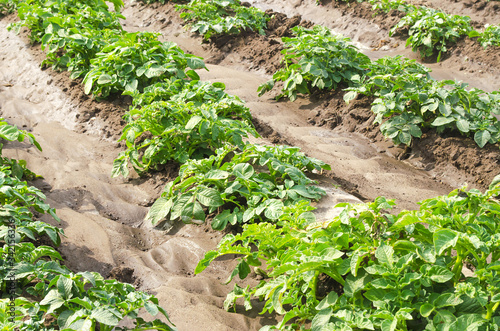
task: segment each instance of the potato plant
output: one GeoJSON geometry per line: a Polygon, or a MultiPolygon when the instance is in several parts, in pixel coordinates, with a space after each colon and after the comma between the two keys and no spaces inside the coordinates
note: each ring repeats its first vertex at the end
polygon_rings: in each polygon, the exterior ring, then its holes
{"type": "Polygon", "coordinates": [[[161,197],[153,204],[146,218],[156,225],[168,216],[170,221],[182,220],[182,222],[199,224],[205,222],[207,214],[214,214],[211,224],[214,229],[221,230],[229,224],[233,225],[266,220],[277,220],[283,213],[284,206],[303,199],[318,200],[325,194],[324,190],[313,185],[315,182],[307,177],[303,171],[330,169],[328,165],[318,160],[307,157],[296,148],[283,146],[272,147],[247,144],[241,149],[229,146],[217,150],[215,155],[205,159],[188,161],[181,167],[179,177],[167,184],[161,197]]]}
{"type": "Polygon", "coordinates": [[[263,12],[256,8],[243,6],[239,0],[193,0],[185,5],[177,5],[177,9],[182,11],[180,17],[187,22],[187,27],[191,27],[191,32],[199,33],[205,40],[209,39],[213,36],[224,34],[238,34],[243,31],[254,31],[264,35],[269,17],[263,12]]]}
{"type": "Polygon", "coordinates": [[[241,300],[247,310],[253,308],[253,299],[257,298],[265,302],[262,312],[276,312],[284,317],[276,326],[265,326],[261,330],[403,330],[497,330],[500,323],[500,285],[498,271],[500,255],[500,200],[500,187],[497,183],[484,193],[477,190],[456,189],[448,195],[421,201],[419,210],[401,212],[395,215],[386,212],[394,207],[395,202],[381,197],[370,203],[356,205],[345,203],[336,206],[344,208],[339,216],[326,223],[316,223],[310,213],[311,207],[305,204],[290,205],[275,224],[266,222],[244,225],[243,233],[226,235],[216,250],[207,253],[196,269],[199,274],[216,258],[228,254],[236,254],[241,260],[227,282],[238,276],[243,280],[253,270],[265,278],[256,286],[243,288],[235,284],[234,290],[228,295],[225,304],[226,310],[234,307],[241,300]],[[473,276],[467,276],[464,268],[469,268],[473,276]]]}
{"type": "Polygon", "coordinates": [[[496,47],[500,47],[500,26],[496,25],[487,25],[484,31],[477,36],[479,36],[478,40],[484,48],[486,48],[492,46],[496,47]]]}
{"type": "Polygon", "coordinates": [[[286,48],[282,50],[284,67],[275,73],[272,80],[260,86],[258,90],[260,96],[272,89],[277,81],[283,82],[282,92],[275,99],[286,97],[292,102],[296,99],[298,93],[309,94],[315,91],[326,90],[333,90],[340,86],[344,87],[356,85],[366,70],[362,67],[371,61],[367,56],[359,52],[353,45],[349,44],[349,38],[333,35],[327,27],[318,26],[308,29],[298,26],[292,29],[295,37],[290,38],[286,37],[282,38],[286,48]]]}
{"type": "Polygon", "coordinates": [[[228,144],[243,147],[243,138],[248,138],[249,135],[258,136],[251,122],[251,116],[249,111],[241,100],[224,92],[224,85],[220,83],[211,84],[206,82],[177,80],[173,80],[149,86],[143,94],[135,93],[133,108],[125,115],[129,123],[125,126],[121,139],[126,141],[127,150],[121,153],[114,162],[113,175],[128,175],[127,162],[131,162],[137,172],[141,173],[172,160],[183,163],[191,159],[200,159],[214,154],[215,150],[228,144]]]}
{"type": "Polygon", "coordinates": [[[358,87],[348,88],[348,92],[343,98],[348,102],[354,98],[359,93],[375,97],[372,106],[372,111],[377,115],[374,122],[381,124],[380,128],[383,134],[398,144],[410,145],[413,137],[420,137],[422,133],[421,128],[435,128],[438,132],[449,131],[456,131],[466,136],[472,136],[479,147],[483,147],[488,143],[494,144],[500,141],[500,123],[495,116],[500,114],[500,93],[496,92],[488,93],[475,88],[467,89],[467,84],[449,80],[437,81],[429,77],[430,70],[414,61],[397,56],[381,58],[369,66],[370,70],[358,87]]]}
{"type": "Polygon", "coordinates": [[[411,45],[413,51],[419,51],[423,58],[428,58],[437,53],[437,62],[439,62],[443,53],[447,52],[447,45],[454,44],[461,36],[466,36],[473,30],[470,24],[470,17],[466,16],[452,15],[430,8],[419,6],[409,10],[399,23],[391,29],[390,35],[393,35],[396,30],[405,27],[409,28],[408,32],[409,38],[407,39],[406,46],[411,45]]]}
{"type": "Polygon", "coordinates": [[[142,91],[145,87],[172,77],[181,78],[187,78],[191,74],[186,72],[186,68],[195,69],[206,68],[202,58],[183,52],[174,42],[158,42],[158,34],[147,32],[123,33],[120,39],[106,46],[92,59],[90,68],[83,80],[85,94],[91,92],[102,99],[112,93],[137,90],[142,91]]]}
{"type": "Polygon", "coordinates": [[[18,0],[0,0],[0,17],[5,16],[12,13],[16,10],[18,2],[18,0]]]}

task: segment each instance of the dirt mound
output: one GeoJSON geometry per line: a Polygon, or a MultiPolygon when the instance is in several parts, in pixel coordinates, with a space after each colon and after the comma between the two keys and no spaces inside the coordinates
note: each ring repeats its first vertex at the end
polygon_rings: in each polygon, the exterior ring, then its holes
{"type": "Polygon", "coordinates": [[[361,133],[378,145],[380,150],[399,160],[405,160],[418,168],[428,171],[445,182],[455,186],[467,182],[480,189],[486,189],[493,178],[500,170],[500,152],[497,145],[488,145],[480,149],[471,138],[459,136],[441,136],[433,131],[425,132],[421,139],[415,139],[410,147],[404,146],[395,146],[383,136],[379,129],[379,125],[373,124],[375,116],[371,110],[372,97],[359,96],[348,105],[343,101],[342,92],[337,92],[328,98],[309,120],[311,124],[326,127],[340,131],[361,133]]]}
{"type": "Polygon", "coordinates": [[[271,18],[267,25],[266,35],[261,35],[256,32],[249,31],[236,35],[225,35],[212,37],[209,42],[212,47],[208,50],[214,54],[206,62],[212,64],[222,64],[225,58],[230,58],[234,54],[238,54],[242,57],[233,61],[240,61],[249,64],[248,69],[257,71],[264,70],[266,74],[272,74],[281,67],[280,61],[282,56],[281,52],[283,48],[280,38],[292,36],[291,28],[298,26],[311,27],[313,23],[302,20],[300,14],[289,18],[284,14],[268,10],[266,12],[271,18]]]}

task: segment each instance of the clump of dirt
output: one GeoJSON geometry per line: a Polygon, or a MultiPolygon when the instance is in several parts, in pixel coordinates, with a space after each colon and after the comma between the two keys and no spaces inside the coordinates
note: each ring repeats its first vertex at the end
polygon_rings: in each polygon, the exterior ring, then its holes
{"type": "Polygon", "coordinates": [[[458,171],[463,172],[473,179],[478,186],[484,189],[488,187],[494,177],[499,174],[500,166],[500,154],[498,145],[487,145],[480,149],[471,138],[460,137],[452,136],[453,137],[439,136],[435,131],[429,131],[423,135],[421,139],[417,140],[413,146],[411,153],[416,157],[420,157],[428,164],[431,169],[444,169],[451,165],[458,171]]]}
{"type": "Polygon", "coordinates": [[[265,13],[271,17],[267,24],[266,35],[261,35],[256,32],[247,31],[237,35],[225,35],[215,36],[210,39],[211,51],[215,53],[206,63],[219,64],[227,57],[233,54],[240,54],[243,61],[250,63],[249,69],[254,70],[265,70],[265,73],[272,74],[278,70],[281,66],[281,62],[283,45],[279,38],[284,37],[288,37],[292,35],[291,29],[296,26],[302,26],[309,28],[313,25],[311,22],[302,20],[300,14],[289,18],[284,14],[269,10],[265,13]]]}
{"type": "Polygon", "coordinates": [[[134,271],[132,268],[128,267],[114,267],[110,272],[107,278],[110,279],[114,279],[118,281],[126,283],[133,284],[135,283],[137,279],[134,275],[134,271]]]}
{"type": "Polygon", "coordinates": [[[450,47],[447,56],[449,63],[454,63],[461,68],[459,70],[467,70],[472,73],[480,70],[494,72],[500,70],[500,48],[498,47],[491,46],[485,49],[476,40],[465,38],[459,41],[454,45],[450,47]],[[472,68],[473,64],[481,68],[482,69],[472,68]]]}
{"type": "MultiPolygon", "coordinates": [[[[481,149],[470,137],[451,135],[441,135],[429,129],[420,139],[415,139],[410,147],[402,146],[394,146],[390,144],[380,144],[379,149],[400,160],[408,159],[411,164],[413,160],[419,160],[417,165],[428,171],[437,170],[446,173],[445,177],[451,178],[452,174],[458,178],[470,181],[476,186],[485,190],[500,170],[500,153],[498,145],[488,145],[481,149]]],[[[372,97],[359,96],[347,105],[342,98],[343,92],[339,91],[327,99],[313,116],[309,119],[309,123],[342,131],[362,133],[374,143],[379,143],[389,141],[381,133],[378,124],[372,124],[375,116],[371,110],[372,97]]]]}

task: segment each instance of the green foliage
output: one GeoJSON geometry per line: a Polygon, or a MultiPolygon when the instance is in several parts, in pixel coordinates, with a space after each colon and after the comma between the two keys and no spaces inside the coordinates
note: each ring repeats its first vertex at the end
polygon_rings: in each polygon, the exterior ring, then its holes
{"type": "Polygon", "coordinates": [[[226,34],[238,34],[242,31],[255,31],[263,35],[269,18],[264,12],[256,8],[243,6],[239,0],[192,0],[189,4],[176,6],[178,10],[183,10],[180,17],[188,22],[188,27],[191,27],[191,32],[196,32],[202,35],[206,40],[215,35],[226,34]]]}
{"type": "Polygon", "coordinates": [[[164,3],[170,2],[181,3],[189,1],[190,0],[140,0],[146,4],[150,4],[157,3],[166,4],[164,3]]]}
{"type": "Polygon", "coordinates": [[[19,0],[0,0],[0,17],[2,17],[12,13],[15,11],[19,2],[19,0]]]}
{"type": "Polygon", "coordinates": [[[44,19],[45,33],[41,41],[42,47],[47,53],[47,58],[41,64],[52,65],[54,69],[66,69],[72,72],[71,78],[83,76],[88,72],[90,65],[90,60],[94,58],[105,46],[118,40],[123,32],[118,18],[125,18],[116,12],[109,12],[106,8],[100,7],[94,8],[80,4],[81,8],[73,15],[64,14],[44,19]]]}
{"type": "Polygon", "coordinates": [[[138,173],[146,171],[155,166],[173,160],[183,163],[192,158],[198,159],[214,154],[215,150],[228,144],[243,147],[243,138],[249,135],[258,136],[251,122],[251,116],[249,111],[241,100],[224,92],[225,86],[221,83],[212,84],[198,81],[187,82],[180,80],[174,80],[150,86],[141,94],[135,92],[134,106],[126,116],[128,123],[123,130],[121,140],[126,140],[127,150],[121,153],[114,163],[113,175],[128,175],[127,163],[129,159],[138,173]],[[157,99],[166,101],[152,101],[157,99]]]}
{"type": "MultiPolygon", "coordinates": [[[[18,31],[20,27],[24,26],[30,29],[30,38],[32,42],[42,42],[43,36],[47,33],[52,33],[51,27],[46,33],[45,29],[53,23],[56,24],[52,27],[71,28],[73,23],[66,21],[67,18],[80,20],[80,23],[84,19],[79,12],[83,11],[83,16],[87,16],[90,20],[89,24],[94,25],[98,22],[93,21],[98,17],[111,24],[115,24],[112,20],[123,16],[109,13],[108,6],[104,0],[71,0],[67,1],[59,0],[27,0],[18,3],[18,15],[21,21],[10,26],[18,31]]],[[[118,12],[123,6],[122,0],[111,0],[118,12]]],[[[105,29],[106,24],[98,26],[105,29]]]]}
{"type": "Polygon", "coordinates": [[[303,171],[330,169],[329,166],[318,160],[306,157],[298,148],[282,146],[271,147],[247,144],[242,150],[229,146],[216,150],[217,154],[203,160],[190,160],[181,166],[179,177],[167,184],[161,197],[153,204],[146,218],[155,224],[167,217],[172,221],[179,219],[187,223],[204,223],[207,214],[215,213],[211,224],[214,229],[221,230],[229,224],[245,223],[266,220],[277,220],[283,213],[283,207],[298,201],[306,199],[318,200],[325,192],[312,184],[316,183],[307,177],[303,171]]]}
{"type": "MultiPolygon", "coordinates": [[[[20,297],[15,299],[16,318],[13,323],[1,318],[8,310],[8,299],[0,299],[0,326],[7,327],[18,330],[50,330],[59,329],[80,331],[81,330],[94,330],[98,328],[103,331],[118,330],[175,330],[167,324],[158,320],[151,322],[146,322],[138,316],[139,310],[144,307],[148,313],[155,317],[159,312],[168,320],[166,312],[158,305],[158,301],[154,296],[138,291],[130,284],[122,283],[112,279],[106,281],[100,274],[93,272],[81,272],[76,274],[71,272],[66,268],[53,261],[48,262],[39,262],[34,265],[20,264],[16,267],[16,278],[21,278],[28,274],[38,281],[35,285],[26,289],[30,295],[42,298],[39,302],[20,297]],[[128,319],[134,320],[135,328],[126,328],[118,327],[119,322],[128,319]],[[49,322],[49,315],[57,317],[49,322]]],[[[49,247],[44,247],[48,251],[57,252],[49,247]]]]}
{"type": "Polygon", "coordinates": [[[484,48],[486,48],[492,46],[496,47],[500,47],[500,26],[496,25],[487,25],[485,29],[481,35],[480,33],[480,36],[478,40],[484,48]]]}
{"type": "Polygon", "coordinates": [[[136,33],[123,33],[120,39],[104,47],[91,62],[91,66],[83,81],[85,93],[91,93],[101,97],[105,97],[112,93],[137,90],[142,91],[144,87],[160,82],[171,77],[185,78],[196,73],[185,73],[186,68],[197,69],[206,68],[202,59],[193,55],[184,53],[174,42],[158,42],[158,34],[147,32],[138,32],[136,33]]]}
{"type": "Polygon", "coordinates": [[[386,137],[393,139],[395,144],[405,144],[410,145],[413,137],[420,137],[422,133],[421,128],[436,128],[439,133],[446,130],[459,132],[464,135],[473,137],[477,144],[482,148],[488,143],[494,144],[500,141],[500,123],[495,116],[500,114],[500,92],[487,93],[476,88],[466,89],[467,84],[453,81],[437,81],[430,78],[429,74],[430,70],[414,61],[397,56],[382,58],[371,64],[369,72],[358,87],[348,88],[348,92],[343,98],[348,102],[355,98],[357,93],[376,97],[372,105],[372,111],[376,114],[375,123],[382,123],[381,130],[386,137]],[[382,124],[384,118],[388,119],[382,124]]]}
{"type": "Polygon", "coordinates": [[[247,310],[252,308],[254,297],[265,302],[263,312],[276,312],[284,317],[276,327],[265,327],[261,330],[303,328],[309,323],[311,330],[498,330],[500,291],[498,268],[500,256],[500,203],[498,199],[500,189],[498,185],[485,193],[475,190],[457,189],[448,195],[423,201],[419,211],[403,211],[396,215],[387,213],[396,203],[381,197],[371,203],[356,205],[345,203],[337,205],[344,208],[340,215],[327,223],[314,222],[307,204],[291,205],[276,223],[246,224],[241,234],[228,234],[220,243],[217,250],[208,252],[198,265],[195,273],[201,273],[215,258],[228,254],[237,254],[241,259],[227,283],[237,275],[243,280],[252,270],[266,278],[254,287],[241,288],[237,284],[226,300],[225,307],[229,310],[241,297],[247,310]],[[474,275],[468,276],[462,272],[466,266],[474,275]]]}
{"type": "MultiPolygon", "coordinates": [[[[22,142],[27,139],[29,143],[33,144],[38,150],[42,151],[41,147],[34,137],[34,135],[24,130],[20,130],[15,126],[9,125],[4,119],[0,117],[0,138],[9,141],[17,141],[22,142]]],[[[0,142],[0,166],[9,168],[15,178],[19,179],[25,178],[30,180],[34,179],[38,176],[26,168],[26,160],[16,160],[4,157],[1,156],[3,146],[0,142]]]]}
{"type": "Polygon", "coordinates": [[[409,37],[405,46],[411,45],[413,51],[420,51],[421,56],[424,58],[431,56],[438,52],[437,60],[439,63],[442,53],[447,51],[447,45],[454,44],[461,36],[469,34],[472,30],[470,23],[470,17],[464,17],[456,15],[449,15],[434,9],[421,6],[422,7],[413,7],[413,10],[409,10],[399,23],[391,29],[390,36],[398,29],[407,27],[409,37]]]}
{"type": "Polygon", "coordinates": [[[368,0],[368,1],[372,6],[372,10],[376,13],[380,12],[378,11],[384,11],[382,12],[387,13],[392,10],[396,10],[406,12],[412,9],[412,6],[407,4],[405,0],[368,0]]]}
{"type": "MultiPolygon", "coordinates": [[[[22,173],[18,174],[13,164],[17,164],[2,157],[0,167],[0,294],[0,330],[38,331],[43,330],[105,330],[174,330],[170,325],[158,320],[147,322],[138,316],[140,309],[145,308],[150,315],[155,316],[160,313],[168,320],[165,310],[158,305],[158,301],[154,296],[138,291],[131,285],[112,280],[105,280],[98,273],[82,272],[76,274],[58,263],[63,257],[52,247],[35,244],[41,236],[47,236],[55,247],[61,244],[60,236],[65,234],[62,229],[34,219],[33,211],[43,214],[48,213],[56,220],[60,221],[55,212],[45,201],[45,195],[38,189],[21,180],[22,173]],[[121,320],[131,319],[135,325],[134,329],[117,327],[121,320]]],[[[38,144],[32,135],[7,124],[1,119],[0,124],[0,138],[12,141],[16,140],[21,141],[26,137],[39,148],[38,144]]]]}
{"type": "Polygon", "coordinates": [[[275,98],[288,97],[292,102],[296,99],[297,93],[308,94],[314,91],[335,89],[339,86],[353,86],[359,83],[361,77],[365,71],[364,66],[370,62],[369,58],[358,51],[355,47],[348,43],[350,39],[334,35],[326,27],[316,26],[310,29],[298,26],[291,29],[296,37],[290,38],[286,37],[282,38],[286,48],[282,51],[285,66],[274,74],[272,80],[260,86],[258,90],[259,96],[272,89],[276,81],[283,82],[282,93],[275,98]]]}

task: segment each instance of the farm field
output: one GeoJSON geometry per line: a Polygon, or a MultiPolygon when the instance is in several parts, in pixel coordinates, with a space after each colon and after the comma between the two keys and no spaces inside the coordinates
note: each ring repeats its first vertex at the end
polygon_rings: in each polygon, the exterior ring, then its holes
{"type": "MultiPolygon", "coordinates": [[[[370,63],[387,56],[404,56],[431,69],[430,77],[439,80],[459,80],[487,93],[489,105],[498,111],[489,118],[494,124],[500,112],[500,47],[484,48],[471,38],[464,38],[447,48],[437,62],[436,53],[426,58],[405,45],[404,30],[389,36],[391,28],[400,17],[395,11],[374,16],[369,3],[324,1],[319,5],[314,1],[251,0],[247,3],[273,16],[262,33],[246,32],[239,35],[216,35],[207,40],[189,30],[172,2],[146,4],[140,1],[126,0],[119,21],[125,32],[159,32],[159,42],[174,42],[186,53],[204,59],[207,71],[193,56],[184,68],[188,80],[198,75],[200,82],[224,83],[226,95],[219,84],[204,87],[221,100],[220,128],[208,135],[218,138],[208,148],[200,137],[200,148],[183,155],[173,153],[192,138],[168,136],[157,138],[164,146],[176,143],[168,161],[135,157],[142,139],[152,139],[154,134],[141,136],[123,117],[131,106],[138,114],[155,100],[133,94],[119,95],[126,87],[111,86],[111,80],[95,77],[90,86],[88,76],[71,79],[71,73],[40,66],[47,56],[37,43],[30,45],[30,32],[22,26],[18,35],[6,27],[20,19],[13,13],[0,19],[0,116],[9,123],[33,134],[43,150],[22,142],[4,142],[3,156],[26,160],[28,168],[43,177],[28,182],[43,192],[61,220],[57,222],[49,215],[36,214],[35,218],[64,229],[65,236],[57,250],[63,257],[65,266],[74,272],[94,271],[107,278],[133,284],[138,290],[154,295],[178,330],[255,330],[279,324],[292,302],[259,302],[257,294],[249,300],[254,309],[246,310],[242,299],[238,300],[233,313],[224,309],[226,297],[237,285],[254,287],[271,275],[254,269],[251,251],[235,238],[233,247],[242,245],[240,252],[222,244],[220,254],[209,255],[199,264],[207,252],[214,250],[225,235],[241,233],[238,216],[220,211],[229,203],[237,203],[243,217],[284,222],[283,215],[291,212],[298,196],[311,201],[319,229],[341,212],[332,208],[338,203],[371,202],[381,195],[398,203],[391,213],[418,209],[417,202],[448,194],[467,183],[469,188],[485,191],[500,171],[499,133],[491,126],[471,131],[469,138],[446,127],[441,135],[430,124],[411,136],[393,135],[401,144],[385,137],[380,125],[373,125],[376,115],[372,113],[374,95],[363,95],[357,87],[343,85],[334,91],[313,90],[312,95],[299,94],[275,100],[284,84],[275,78],[275,86],[259,97],[257,90],[281,68],[282,37],[292,38],[296,26],[310,28],[317,23],[349,38],[370,63]],[[249,180],[260,174],[270,182],[273,170],[288,181],[287,195],[271,196],[252,205],[252,195],[230,196],[228,183],[220,202],[212,197],[213,187],[204,186],[205,200],[197,199],[204,207],[202,211],[186,204],[192,211],[158,210],[159,204],[178,203],[186,192],[181,178],[157,200],[169,182],[201,165],[187,160],[201,156],[204,161],[217,148],[226,146],[224,157],[214,159],[235,164],[223,170],[240,179],[249,180]],[[241,166],[257,155],[277,155],[277,150],[251,151],[244,155],[240,134],[248,141],[259,144],[296,146],[314,161],[293,174],[272,168],[241,166]],[[235,268],[248,268],[248,276],[225,283],[235,268]],[[179,221],[187,216],[194,223],[207,219],[206,225],[186,224],[179,221]],[[345,102],[345,87],[352,87],[351,101],[345,102]],[[111,95],[99,102],[88,93],[111,95]],[[118,141],[126,128],[135,136],[118,141]],[[159,221],[169,214],[174,223],[166,224],[159,221]],[[251,124],[261,137],[252,136],[251,124]],[[269,202],[259,213],[258,204],[269,202]],[[243,106],[231,96],[236,96],[245,102],[243,106]],[[152,226],[151,221],[159,223],[164,229],[152,226]],[[271,305],[270,313],[258,314],[271,305]],[[243,250],[249,260],[240,260],[243,250]],[[132,166],[144,172],[140,177],[132,166]],[[232,113],[225,110],[229,102],[232,113]]],[[[435,247],[440,265],[455,265],[452,271],[433,278],[448,301],[441,306],[419,306],[420,315],[438,316],[438,308],[459,306],[464,300],[443,287],[461,282],[461,263],[456,254],[466,262],[470,247],[461,252],[458,237],[435,247]]],[[[470,15],[474,29],[500,24],[500,1],[448,1],[407,1],[412,4],[441,9],[450,14],[470,15]]],[[[377,233],[366,233],[380,245],[368,253],[374,258],[392,265],[406,248],[393,250],[387,243],[398,238],[391,231],[388,238],[380,239],[377,233]]],[[[375,317],[377,330],[420,330],[422,325],[403,322],[405,307],[397,318],[375,317]]],[[[321,303],[313,309],[327,314],[329,301],[334,302],[333,281],[342,282],[330,273],[318,290],[321,303]]],[[[493,325],[500,320],[498,288],[488,288],[484,315],[493,325]]],[[[495,222],[499,219],[498,188],[485,198],[481,195],[484,216],[495,222]]],[[[492,278],[498,270],[497,246],[481,237],[485,264],[488,248],[493,256],[492,278]]],[[[303,323],[306,328],[341,330],[340,326],[326,325],[319,314],[303,323]]],[[[199,112],[193,125],[193,108],[181,126],[194,129],[207,114],[199,112]]],[[[402,233],[411,227],[409,217],[402,217],[395,227],[402,233]]],[[[358,320],[358,329],[374,329],[372,321],[358,320]]],[[[300,323],[300,316],[315,316],[300,310],[289,323],[300,323]]],[[[481,323],[477,312],[468,322],[480,328],[481,323]]],[[[168,107],[182,109],[184,101],[176,102],[174,97],[168,107]]],[[[444,222],[436,238],[450,234],[444,222]]],[[[466,267],[479,269],[475,255],[466,267]]],[[[222,173],[207,172],[219,180],[227,179],[222,173]]],[[[392,204],[377,200],[383,210],[390,209],[392,204]]],[[[340,260],[336,253],[320,250],[321,254],[334,254],[333,263],[340,260]]],[[[133,329],[131,322],[120,322],[119,327],[133,329]]],[[[458,330],[467,322],[461,320],[453,326],[458,330]]],[[[433,236],[417,226],[416,233],[433,236]]],[[[365,256],[356,251],[359,266],[365,256]]],[[[490,225],[490,230],[498,237],[497,226],[490,225]]],[[[380,222],[380,229],[395,228],[380,222]]],[[[152,106],[151,113],[158,115],[158,110],[152,106]]],[[[309,162],[307,158],[298,157],[300,162],[309,162]]],[[[295,167],[280,159],[287,168],[295,167]]],[[[496,330],[492,325],[483,330],[496,330]]],[[[264,195],[256,189],[254,195],[264,195]]]]}

